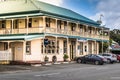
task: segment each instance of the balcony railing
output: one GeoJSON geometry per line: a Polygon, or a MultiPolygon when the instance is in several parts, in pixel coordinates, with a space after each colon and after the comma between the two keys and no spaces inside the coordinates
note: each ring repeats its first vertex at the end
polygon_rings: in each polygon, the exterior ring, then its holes
{"type": "Polygon", "coordinates": [[[44,31],[43,27],[37,27],[33,28],[28,28],[28,31],[27,28],[23,28],[13,29],[1,29],[0,31],[0,35],[5,34],[17,34],[30,33],[39,33],[44,32],[44,31]]]}
{"type": "Polygon", "coordinates": [[[8,51],[0,51],[0,61],[6,60],[10,61],[8,60],[12,60],[12,56],[11,52],[7,50],[8,51]]]}
{"type": "Polygon", "coordinates": [[[68,30],[60,29],[46,27],[44,30],[44,27],[35,27],[33,28],[27,28],[29,29],[25,28],[13,29],[1,29],[0,31],[0,35],[11,34],[18,34],[31,33],[44,33],[42,32],[48,33],[61,34],[65,35],[78,36],[92,38],[102,39],[105,40],[109,40],[109,36],[105,36],[93,33],[85,32],[81,32],[68,30]]]}

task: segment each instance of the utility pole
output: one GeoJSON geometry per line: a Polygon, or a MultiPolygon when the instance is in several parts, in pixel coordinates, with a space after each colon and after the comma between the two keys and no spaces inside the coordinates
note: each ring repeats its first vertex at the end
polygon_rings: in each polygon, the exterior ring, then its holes
{"type": "MultiPolygon", "coordinates": [[[[103,53],[103,25],[102,27],[102,55],[103,53]]],[[[102,17],[104,17],[103,14],[100,14],[100,24],[102,24],[102,17]]]]}
{"type": "MultiPolygon", "coordinates": [[[[97,22],[101,25],[102,23],[102,17],[104,17],[103,14],[100,14],[100,17],[98,21],[97,22]]],[[[102,36],[102,54],[103,52],[103,26],[101,26],[101,32],[102,36]]]]}

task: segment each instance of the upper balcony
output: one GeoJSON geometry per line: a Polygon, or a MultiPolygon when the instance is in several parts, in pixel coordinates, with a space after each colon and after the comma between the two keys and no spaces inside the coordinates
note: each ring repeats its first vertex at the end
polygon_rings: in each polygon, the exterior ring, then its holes
{"type": "Polygon", "coordinates": [[[34,33],[46,33],[61,34],[65,35],[78,36],[82,37],[91,38],[106,40],[109,40],[109,32],[102,32],[103,34],[101,35],[100,31],[102,30],[99,28],[88,26],[83,25],[75,23],[64,21],[59,20],[55,19],[46,18],[42,17],[38,17],[40,18],[36,18],[22,19],[17,19],[15,20],[11,19],[13,20],[0,21],[0,35],[13,34],[19,34],[34,33]]]}

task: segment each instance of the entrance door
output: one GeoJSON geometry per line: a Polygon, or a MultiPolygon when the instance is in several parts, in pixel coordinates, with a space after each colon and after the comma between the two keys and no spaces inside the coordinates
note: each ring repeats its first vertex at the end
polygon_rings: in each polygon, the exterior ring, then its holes
{"type": "Polygon", "coordinates": [[[15,61],[15,47],[12,47],[12,60],[15,61]]]}
{"type": "Polygon", "coordinates": [[[75,44],[76,43],[70,45],[70,59],[73,60],[74,60],[74,59],[76,56],[76,49],[75,44]]]}
{"type": "Polygon", "coordinates": [[[88,47],[88,54],[92,54],[92,42],[89,42],[88,47]]]}

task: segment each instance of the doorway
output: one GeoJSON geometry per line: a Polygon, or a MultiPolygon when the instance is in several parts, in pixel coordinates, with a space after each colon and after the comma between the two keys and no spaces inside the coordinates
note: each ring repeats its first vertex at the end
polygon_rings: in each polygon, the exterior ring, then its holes
{"type": "Polygon", "coordinates": [[[75,41],[71,41],[70,50],[70,60],[74,60],[74,59],[76,56],[76,50],[75,41]]]}
{"type": "Polygon", "coordinates": [[[15,61],[15,47],[12,47],[12,60],[15,61]]]}
{"type": "Polygon", "coordinates": [[[88,45],[88,54],[92,54],[92,49],[93,45],[92,47],[92,42],[89,42],[88,45]]]}

